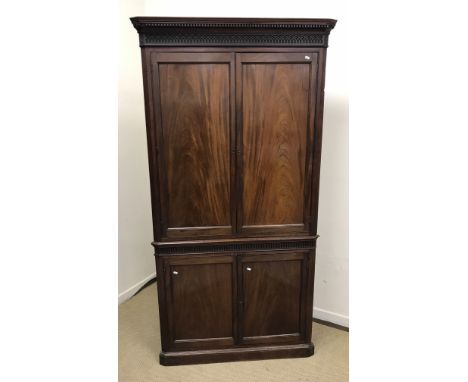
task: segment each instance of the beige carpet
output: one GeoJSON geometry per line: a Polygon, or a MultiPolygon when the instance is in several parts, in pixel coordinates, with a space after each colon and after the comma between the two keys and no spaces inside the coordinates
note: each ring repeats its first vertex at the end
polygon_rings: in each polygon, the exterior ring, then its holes
{"type": "Polygon", "coordinates": [[[287,382],[291,381],[338,382],[348,381],[348,332],[313,323],[313,341],[315,345],[315,353],[312,357],[304,358],[268,360],[264,361],[249,361],[181,366],[160,366],[159,361],[160,343],[159,326],[157,310],[157,300],[156,285],[153,284],[126,302],[119,306],[119,382],[157,382],[161,381],[176,382],[212,382],[237,381],[241,382],[258,381],[270,381],[287,382]]]}

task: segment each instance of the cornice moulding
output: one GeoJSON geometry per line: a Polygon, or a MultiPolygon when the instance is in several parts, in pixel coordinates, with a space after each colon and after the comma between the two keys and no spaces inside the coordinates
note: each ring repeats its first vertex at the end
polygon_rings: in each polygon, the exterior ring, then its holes
{"type": "Polygon", "coordinates": [[[134,17],[130,19],[140,35],[140,47],[155,46],[244,46],[293,46],[316,47],[326,47],[328,43],[328,35],[335,25],[337,20],[329,19],[278,19],[216,18],[173,18],[151,17],[134,17]]]}

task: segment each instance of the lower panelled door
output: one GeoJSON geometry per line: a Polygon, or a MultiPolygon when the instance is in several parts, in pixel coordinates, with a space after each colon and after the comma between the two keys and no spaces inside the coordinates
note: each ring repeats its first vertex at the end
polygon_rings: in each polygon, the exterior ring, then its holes
{"type": "Polygon", "coordinates": [[[174,350],[183,350],[225,347],[234,344],[236,335],[236,276],[235,257],[231,255],[222,255],[198,256],[190,255],[188,256],[174,256],[165,260],[165,291],[169,330],[169,340],[170,348],[174,350]]]}
{"type": "Polygon", "coordinates": [[[308,260],[308,251],[303,251],[266,254],[246,254],[239,257],[238,265],[239,303],[239,333],[240,343],[244,345],[255,344],[294,343],[306,341],[306,316],[308,260]]]}

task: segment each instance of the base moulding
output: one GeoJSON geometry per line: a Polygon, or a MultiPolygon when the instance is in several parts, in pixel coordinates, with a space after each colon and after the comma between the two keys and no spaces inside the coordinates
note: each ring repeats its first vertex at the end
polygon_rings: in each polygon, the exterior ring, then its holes
{"type": "Polygon", "coordinates": [[[311,342],[310,344],[284,345],[279,345],[259,347],[243,347],[228,349],[216,349],[191,351],[163,352],[160,353],[160,361],[161,365],[170,366],[189,364],[195,364],[221,362],[239,361],[246,360],[257,360],[277,358],[308,357],[314,355],[314,346],[311,342]]]}

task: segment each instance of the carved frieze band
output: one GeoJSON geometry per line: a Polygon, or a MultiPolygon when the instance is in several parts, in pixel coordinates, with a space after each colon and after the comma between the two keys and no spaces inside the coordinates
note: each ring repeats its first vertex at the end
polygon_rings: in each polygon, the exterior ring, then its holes
{"type": "Polygon", "coordinates": [[[301,31],[278,33],[278,31],[273,31],[270,33],[260,32],[240,33],[223,33],[217,32],[213,33],[200,31],[187,31],[162,29],[160,30],[153,30],[146,32],[140,32],[140,47],[149,46],[296,46],[319,47],[326,47],[328,40],[328,34],[301,31]]]}
{"type": "Polygon", "coordinates": [[[254,250],[269,250],[304,249],[310,249],[315,248],[315,240],[304,240],[300,241],[291,241],[277,242],[275,241],[269,242],[237,243],[225,244],[197,245],[181,246],[166,246],[162,247],[156,246],[156,251],[155,255],[170,254],[178,254],[202,252],[228,252],[254,250]]]}

